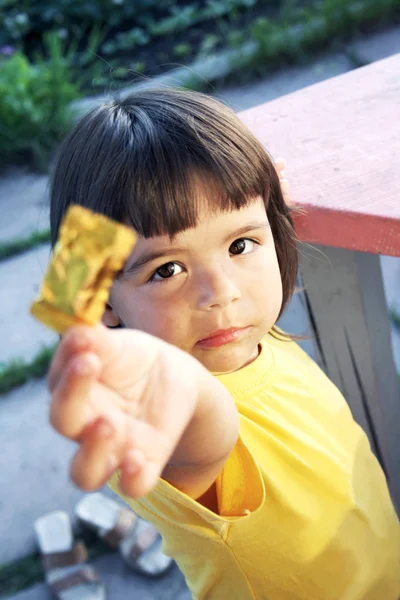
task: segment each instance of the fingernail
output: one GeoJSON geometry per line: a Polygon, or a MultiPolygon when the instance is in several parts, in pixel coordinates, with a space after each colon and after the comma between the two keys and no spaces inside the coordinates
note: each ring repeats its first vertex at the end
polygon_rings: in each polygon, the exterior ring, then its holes
{"type": "Polygon", "coordinates": [[[74,368],[77,373],[82,376],[87,376],[91,375],[92,371],[92,368],[90,364],[85,360],[81,360],[83,359],[77,361],[74,368]]]}
{"type": "Polygon", "coordinates": [[[276,164],[279,164],[283,169],[286,168],[287,164],[286,160],[282,157],[278,157],[276,160],[276,164]]]}

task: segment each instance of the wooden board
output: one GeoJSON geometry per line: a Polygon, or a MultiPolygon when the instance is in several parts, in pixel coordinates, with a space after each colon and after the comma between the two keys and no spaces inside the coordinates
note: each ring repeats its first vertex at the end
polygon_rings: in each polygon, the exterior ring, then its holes
{"type": "Polygon", "coordinates": [[[325,81],[243,112],[239,115],[275,158],[282,155],[288,163],[287,175],[290,181],[293,201],[306,209],[306,215],[296,218],[296,228],[300,239],[308,242],[380,254],[400,256],[400,54],[325,81]]]}
{"type": "Polygon", "coordinates": [[[379,258],[375,255],[336,248],[320,247],[315,249],[303,248],[300,253],[302,274],[309,315],[318,362],[333,382],[338,386],[352,409],[353,415],[368,435],[373,449],[385,471],[397,506],[400,511],[400,389],[393,359],[390,337],[390,331],[379,258]]]}

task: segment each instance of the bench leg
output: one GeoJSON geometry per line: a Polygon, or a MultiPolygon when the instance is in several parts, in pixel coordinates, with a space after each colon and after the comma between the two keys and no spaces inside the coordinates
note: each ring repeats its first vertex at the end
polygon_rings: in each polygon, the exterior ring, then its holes
{"type": "Polygon", "coordinates": [[[389,316],[385,298],[379,256],[337,248],[300,246],[300,268],[305,292],[304,296],[307,307],[310,327],[315,346],[316,360],[341,391],[351,407],[354,417],[367,433],[372,447],[386,474],[395,504],[400,510],[400,388],[392,351],[389,316]]]}

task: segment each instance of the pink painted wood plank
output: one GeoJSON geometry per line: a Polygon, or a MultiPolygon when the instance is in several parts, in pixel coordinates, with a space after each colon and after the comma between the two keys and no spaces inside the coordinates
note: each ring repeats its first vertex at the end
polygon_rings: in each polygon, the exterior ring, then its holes
{"type": "Polygon", "coordinates": [[[303,241],[381,254],[400,256],[400,54],[394,56],[328,80],[240,113],[242,119],[275,158],[284,157],[288,163],[287,176],[290,180],[292,200],[306,210],[306,215],[295,218],[298,236],[303,241]]]}

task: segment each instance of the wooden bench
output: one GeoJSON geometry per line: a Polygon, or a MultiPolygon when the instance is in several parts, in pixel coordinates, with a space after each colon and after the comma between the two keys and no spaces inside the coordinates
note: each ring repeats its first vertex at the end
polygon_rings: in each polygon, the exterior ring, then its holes
{"type": "Polygon", "coordinates": [[[275,158],[282,155],[288,163],[287,175],[290,181],[292,201],[305,209],[305,214],[296,217],[296,227],[300,243],[301,275],[305,289],[305,299],[317,360],[328,375],[341,390],[349,403],[356,419],[368,434],[371,444],[387,475],[395,503],[400,509],[400,389],[392,352],[389,318],[384,293],[379,255],[400,256],[400,54],[320,83],[243,112],[239,115],[275,158]]]}

